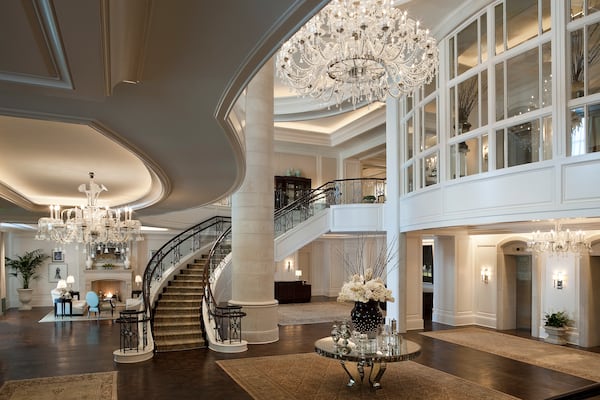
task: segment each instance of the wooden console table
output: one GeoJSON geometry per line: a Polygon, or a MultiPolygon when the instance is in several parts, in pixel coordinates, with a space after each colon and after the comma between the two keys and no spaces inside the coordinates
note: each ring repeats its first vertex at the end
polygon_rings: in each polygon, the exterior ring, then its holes
{"type": "Polygon", "coordinates": [[[291,303],[297,303],[310,302],[311,298],[311,285],[307,284],[303,281],[276,281],[274,288],[274,298],[279,301],[280,304],[291,303]]]}

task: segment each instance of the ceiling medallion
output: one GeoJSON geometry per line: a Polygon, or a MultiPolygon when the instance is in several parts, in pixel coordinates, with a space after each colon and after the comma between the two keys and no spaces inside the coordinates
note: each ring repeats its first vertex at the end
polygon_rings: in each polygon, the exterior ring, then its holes
{"type": "Polygon", "coordinates": [[[429,35],[429,30],[420,28],[419,22],[408,17],[407,13],[394,8],[390,0],[333,0],[316,15],[282,46],[277,56],[276,69],[278,76],[300,96],[309,96],[339,107],[346,100],[354,107],[364,102],[385,101],[387,94],[396,97],[411,93],[424,84],[430,83],[436,72],[439,58],[436,40],[429,35]]]}
{"type": "Polygon", "coordinates": [[[103,185],[94,183],[94,172],[89,172],[90,179],[89,186],[82,184],[78,187],[79,192],[85,193],[87,197],[87,205],[83,207],[77,207],[61,210],[59,205],[50,205],[50,217],[39,218],[36,239],[41,240],[51,240],[62,244],[75,242],[91,245],[122,245],[132,240],[143,240],[141,233],[141,222],[132,218],[132,209],[128,208],[115,210],[108,207],[99,207],[96,203],[101,192],[109,190],[103,185]]]}

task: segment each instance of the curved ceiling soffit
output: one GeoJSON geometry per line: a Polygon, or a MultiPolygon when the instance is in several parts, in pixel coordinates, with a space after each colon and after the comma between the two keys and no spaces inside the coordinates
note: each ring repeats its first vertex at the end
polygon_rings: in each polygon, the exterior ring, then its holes
{"type": "Polygon", "coordinates": [[[132,153],[136,157],[143,162],[149,173],[151,178],[151,184],[147,193],[133,204],[127,205],[135,210],[142,209],[158,203],[170,195],[172,191],[172,184],[165,171],[144,152],[139,148],[112,130],[95,120],[89,121],[89,126],[96,130],[100,134],[106,137],[132,153]]]}
{"type": "Polygon", "coordinates": [[[298,0],[281,15],[247,55],[227,84],[217,104],[214,115],[217,122],[224,132],[231,145],[235,155],[238,172],[236,180],[224,197],[231,194],[239,188],[243,182],[246,170],[246,161],[244,141],[242,135],[236,128],[230,117],[236,103],[251,80],[271,58],[284,41],[293,35],[300,27],[330,1],[328,0],[298,0]]]}
{"type": "MultiPolygon", "coordinates": [[[[25,118],[85,125],[92,129],[96,132],[129,152],[143,164],[149,174],[151,182],[149,188],[144,195],[134,202],[112,205],[116,208],[126,205],[135,210],[143,209],[159,202],[169,196],[172,190],[172,183],[162,168],[140,149],[117,133],[100,122],[96,120],[77,117],[44,113],[35,113],[28,111],[0,108],[0,114],[13,117],[25,118]]],[[[47,211],[47,205],[43,205],[35,203],[6,185],[0,180],[0,195],[20,207],[29,211],[36,212],[40,212],[47,211]]]]}

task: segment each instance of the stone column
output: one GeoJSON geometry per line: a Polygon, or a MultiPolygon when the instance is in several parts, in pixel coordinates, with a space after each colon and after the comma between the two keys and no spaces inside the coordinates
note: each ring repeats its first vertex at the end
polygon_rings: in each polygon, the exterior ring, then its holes
{"type": "Polygon", "coordinates": [[[275,271],[274,252],[274,180],[272,163],[274,130],[273,121],[273,62],[269,61],[248,85],[246,97],[246,127],[245,131],[246,149],[246,175],[242,186],[232,197],[232,295],[231,304],[241,305],[247,314],[242,321],[243,339],[253,344],[274,342],[279,339],[277,302],[274,298],[274,275],[275,271]]]}

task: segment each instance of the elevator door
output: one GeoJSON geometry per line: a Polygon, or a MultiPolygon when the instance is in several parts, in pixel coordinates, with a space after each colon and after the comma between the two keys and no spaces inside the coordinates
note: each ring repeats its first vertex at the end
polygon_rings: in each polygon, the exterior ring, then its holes
{"type": "Polygon", "coordinates": [[[516,260],[517,283],[516,286],[516,328],[518,329],[531,330],[531,325],[532,292],[532,279],[531,256],[514,256],[516,260]]]}

